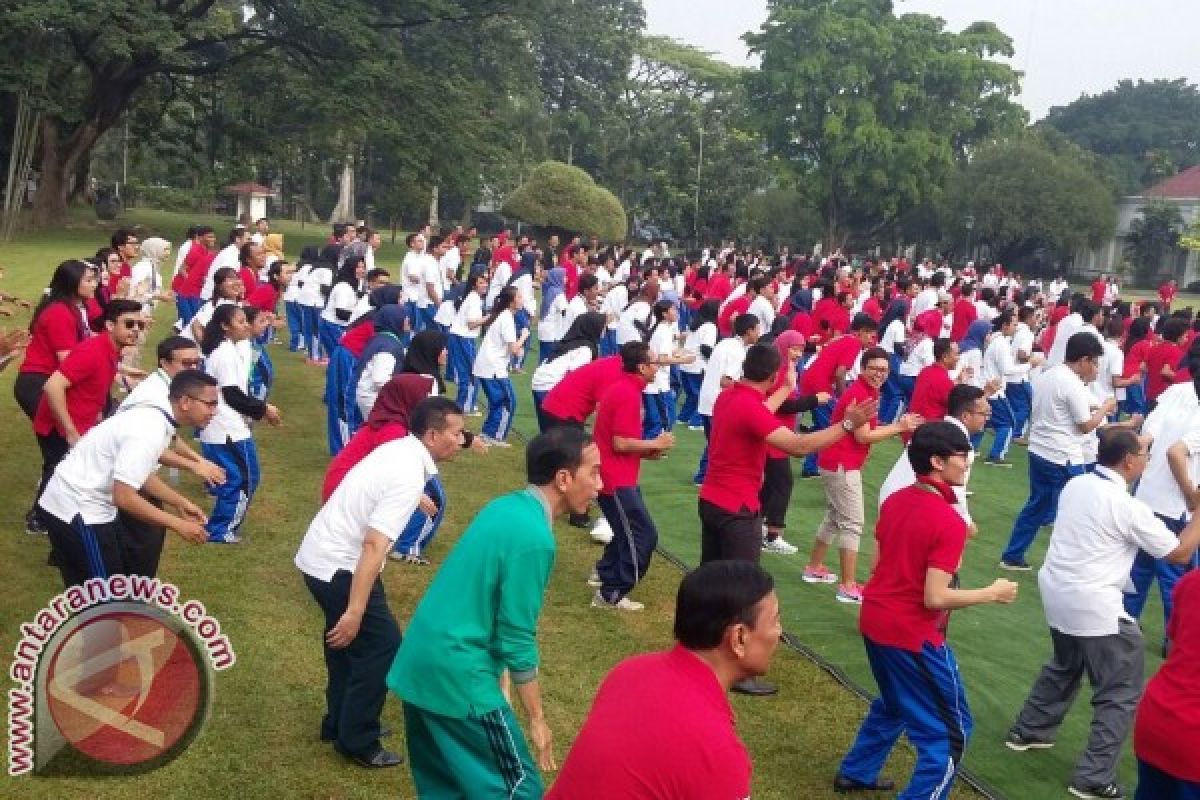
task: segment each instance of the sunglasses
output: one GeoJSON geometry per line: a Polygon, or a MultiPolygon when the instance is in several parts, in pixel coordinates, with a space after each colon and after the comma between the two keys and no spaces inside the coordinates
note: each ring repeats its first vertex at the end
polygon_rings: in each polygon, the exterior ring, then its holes
{"type": "Polygon", "coordinates": [[[124,328],[128,330],[145,330],[147,326],[146,322],[141,320],[136,320],[124,319],[120,321],[124,328]]]}

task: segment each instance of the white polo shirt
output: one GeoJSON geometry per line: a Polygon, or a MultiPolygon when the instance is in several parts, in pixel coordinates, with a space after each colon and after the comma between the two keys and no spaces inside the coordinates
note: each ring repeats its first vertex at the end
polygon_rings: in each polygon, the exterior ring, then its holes
{"type": "Polygon", "coordinates": [[[485,379],[500,379],[508,377],[511,354],[509,346],[517,341],[517,335],[513,311],[507,308],[498,315],[482,338],[473,365],[473,376],[485,379]]]}
{"type": "Polygon", "coordinates": [[[616,333],[617,344],[622,345],[629,342],[642,340],[642,333],[634,322],[646,323],[652,312],[651,306],[643,300],[638,300],[628,306],[620,315],[616,333]]]}
{"type": "Polygon", "coordinates": [[[981,386],[996,378],[1000,378],[1000,387],[993,396],[997,399],[1004,398],[1006,384],[1022,381],[1029,370],[1029,363],[1021,364],[1017,363],[1014,356],[1014,350],[1010,339],[997,333],[989,343],[983,357],[981,369],[981,386]]]}
{"type": "Polygon", "coordinates": [[[743,364],[747,348],[741,337],[733,336],[720,341],[714,348],[708,361],[698,400],[698,413],[711,417],[717,397],[721,391],[721,378],[726,377],[735,382],[741,378],[743,364]]]}
{"type": "Polygon", "coordinates": [[[160,368],[151,373],[133,388],[119,406],[122,411],[141,406],[152,406],[171,414],[172,410],[169,397],[170,380],[165,371],[160,368]]]}
{"type": "Polygon", "coordinates": [[[907,340],[905,323],[903,318],[898,318],[890,322],[880,338],[880,346],[888,353],[889,357],[895,356],[895,346],[898,344],[903,345],[907,340]]]}
{"type": "Polygon", "coordinates": [[[628,304],[629,298],[628,288],[623,282],[618,282],[607,292],[602,305],[602,310],[609,315],[608,330],[616,331],[619,325],[619,319],[628,304]]]}
{"type": "Polygon", "coordinates": [[[1125,389],[1113,386],[1113,378],[1122,376],[1124,365],[1124,354],[1117,343],[1104,339],[1104,354],[1100,361],[1097,377],[1090,385],[1093,393],[1099,402],[1103,403],[1106,399],[1113,398],[1120,402],[1125,399],[1125,389]]]}
{"type": "Polygon", "coordinates": [[[717,345],[718,332],[716,324],[712,322],[705,322],[695,330],[689,331],[685,339],[683,349],[687,352],[695,355],[695,361],[679,365],[680,371],[690,374],[700,374],[705,371],[708,361],[701,351],[701,347],[713,348],[717,345]]]}
{"type": "Polygon", "coordinates": [[[907,357],[900,365],[899,374],[903,376],[915,378],[926,367],[934,363],[933,351],[934,341],[931,337],[925,337],[912,348],[907,357]]]}
{"type": "Polygon", "coordinates": [[[117,516],[118,510],[113,500],[113,485],[118,481],[139,490],[157,467],[159,458],[170,444],[177,431],[173,419],[157,407],[144,406],[119,412],[90,429],[69,452],[56,469],[37,503],[44,510],[68,525],[78,513],[86,525],[98,525],[112,522],[117,516]]]}
{"type": "Polygon", "coordinates": [[[570,330],[571,326],[578,317],[590,310],[586,301],[582,294],[578,294],[568,302],[562,315],[560,339],[570,330]]]}
{"type": "Polygon", "coordinates": [[[333,272],[328,266],[318,265],[312,265],[297,299],[300,304],[307,306],[320,308],[324,307],[326,301],[322,289],[331,285],[333,280],[333,272]]]}
{"type": "MultiPolygon", "coordinates": [[[[217,380],[219,388],[235,387],[248,394],[248,381],[253,359],[252,353],[227,339],[205,358],[205,371],[217,380]]],[[[251,434],[245,419],[242,415],[226,404],[223,393],[218,391],[218,409],[209,424],[200,431],[199,438],[202,443],[213,444],[225,444],[227,439],[236,442],[250,438],[251,434]]]]}
{"type": "Polygon", "coordinates": [[[760,321],[761,329],[764,333],[771,330],[776,315],[770,301],[759,294],[751,303],[747,312],[755,315],[760,321]]]}
{"type": "MultiPolygon", "coordinates": [[[[669,356],[673,353],[678,330],[676,324],[664,321],[654,329],[649,339],[648,344],[652,352],[657,356],[669,356]]],[[[655,378],[643,390],[643,394],[661,394],[670,390],[670,368],[662,367],[657,370],[655,378]]]]}
{"type": "Polygon", "coordinates": [[[334,286],[330,292],[327,302],[320,318],[343,327],[349,324],[349,319],[339,319],[336,312],[340,311],[349,312],[351,317],[359,301],[359,295],[354,285],[346,282],[342,282],[334,286]]]}
{"type": "Polygon", "coordinates": [[[1060,321],[1057,326],[1052,346],[1047,356],[1046,363],[1048,367],[1058,366],[1064,363],[1067,343],[1070,337],[1079,331],[1085,322],[1079,313],[1071,313],[1060,321]]]}
{"type": "MultiPolygon", "coordinates": [[[[916,480],[915,471],[909,458],[907,448],[905,448],[880,487],[877,509],[881,507],[885,500],[897,491],[912,485],[916,480]]],[[[963,486],[952,486],[956,499],[954,508],[968,525],[974,524],[968,508],[966,488],[969,483],[972,465],[976,455],[973,449],[967,454],[968,466],[964,475],[963,486]]],[[[959,428],[970,438],[965,425],[955,417],[947,416],[943,419],[959,428]]]]}
{"type": "Polygon", "coordinates": [[[424,288],[421,279],[422,273],[418,266],[419,258],[424,253],[411,250],[408,250],[403,258],[400,268],[400,280],[403,290],[405,302],[416,302],[418,298],[418,290],[424,288]]]}
{"type": "Polygon", "coordinates": [[[1029,452],[1058,465],[1074,464],[1081,465],[1086,463],[1085,444],[1088,434],[1081,433],[1078,427],[1091,419],[1094,396],[1076,374],[1064,363],[1045,371],[1034,380],[1029,439],[1029,452]]]}
{"type": "MultiPolygon", "coordinates": [[[[1171,446],[1182,440],[1191,442],[1200,440],[1200,407],[1191,382],[1170,386],[1160,397],[1160,402],[1147,417],[1141,431],[1152,438],[1150,459],[1135,491],[1135,496],[1146,504],[1155,512],[1171,519],[1189,517],[1185,500],[1171,471],[1167,458],[1167,452],[1171,446]]],[[[1191,474],[1200,484],[1200,466],[1192,458],[1191,474]]],[[[1189,452],[1193,452],[1193,447],[1189,444],[1189,452]]]]}
{"type": "Polygon", "coordinates": [[[1130,619],[1123,608],[1122,595],[1129,583],[1129,574],[1139,548],[1156,558],[1162,558],[1177,547],[1178,539],[1144,502],[1130,496],[1124,479],[1114,471],[1098,465],[1095,472],[1076,477],[1067,483],[1060,496],[1055,524],[1044,563],[1038,574],[1038,582],[1047,621],[1051,628],[1072,636],[1091,637],[1117,634],[1119,620],[1130,619]]]}
{"type": "Polygon", "coordinates": [[[294,560],[295,565],[306,575],[328,583],[340,569],[354,573],[369,528],[393,541],[400,535],[418,505],[428,480],[437,473],[437,467],[425,446],[412,434],[379,446],[350,470],[310,524],[294,560]]]}
{"type": "Polygon", "coordinates": [[[417,307],[423,309],[429,307],[433,302],[429,294],[428,284],[432,284],[439,298],[445,296],[446,284],[444,273],[438,261],[432,254],[422,253],[411,267],[413,272],[420,274],[420,284],[417,291],[416,303],[417,307]]]}

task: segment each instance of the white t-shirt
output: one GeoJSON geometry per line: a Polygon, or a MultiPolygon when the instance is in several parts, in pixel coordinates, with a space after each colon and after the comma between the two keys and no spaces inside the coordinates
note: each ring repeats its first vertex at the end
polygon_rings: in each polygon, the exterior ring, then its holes
{"type": "Polygon", "coordinates": [[[359,301],[359,294],[351,283],[342,282],[334,286],[330,292],[328,299],[320,318],[343,327],[349,324],[350,317],[341,320],[336,313],[338,311],[349,312],[351,317],[359,301]]]}
{"type": "Polygon", "coordinates": [[[607,329],[614,331],[618,329],[620,317],[628,304],[629,299],[628,288],[624,283],[617,282],[607,293],[602,304],[604,312],[610,316],[607,329]]]}
{"type": "Polygon", "coordinates": [[[416,260],[412,267],[413,272],[420,271],[421,283],[418,289],[416,303],[417,307],[423,309],[427,308],[434,302],[429,293],[429,287],[431,283],[438,298],[438,304],[445,293],[446,285],[444,274],[438,260],[431,254],[423,252],[416,260]]]}
{"type": "Polygon", "coordinates": [[[379,352],[374,355],[364,367],[355,388],[355,400],[363,419],[368,417],[376,401],[379,392],[395,373],[397,365],[394,355],[387,352],[379,352]]]}
{"type": "Polygon", "coordinates": [[[485,306],[490,309],[495,302],[499,294],[507,284],[512,275],[512,266],[506,262],[499,262],[496,267],[492,275],[486,297],[485,306]]]}
{"type": "Polygon", "coordinates": [[[1109,398],[1114,398],[1118,401],[1125,400],[1125,388],[1113,387],[1113,378],[1122,376],[1124,365],[1124,353],[1117,344],[1111,341],[1104,340],[1104,354],[1100,360],[1096,379],[1089,385],[1098,402],[1102,403],[1109,398]]]}
{"type": "Polygon", "coordinates": [[[240,248],[231,244],[220,250],[214,258],[209,267],[202,290],[201,297],[205,301],[213,297],[214,287],[214,276],[218,270],[226,267],[238,269],[240,265],[240,248]]]}
{"type": "Polygon", "coordinates": [[[643,300],[638,300],[628,306],[620,316],[616,334],[617,344],[622,345],[629,342],[642,340],[642,333],[634,322],[645,324],[650,316],[652,311],[651,305],[643,300]]]}
{"type": "Polygon", "coordinates": [[[565,333],[564,318],[568,305],[565,294],[558,294],[551,302],[545,316],[540,319],[538,327],[539,341],[544,342],[555,342],[561,339],[565,333]]]}
{"type": "Polygon", "coordinates": [[[706,346],[713,349],[717,343],[718,333],[716,324],[711,322],[705,322],[695,330],[689,331],[685,339],[683,348],[686,352],[694,354],[696,358],[693,362],[679,365],[681,371],[690,374],[700,374],[705,371],[708,361],[701,351],[701,347],[706,346]]]}
{"type": "Polygon", "coordinates": [[[473,376],[487,379],[508,378],[511,354],[509,346],[517,341],[517,333],[512,309],[506,309],[499,314],[482,338],[473,366],[473,376]]]}
{"type": "Polygon", "coordinates": [[[297,301],[303,305],[321,308],[325,306],[326,300],[323,288],[331,286],[333,279],[333,270],[327,266],[319,265],[313,265],[309,271],[303,287],[297,301]]]}
{"type": "MultiPolygon", "coordinates": [[[[248,394],[248,381],[252,364],[252,353],[227,339],[205,358],[205,371],[217,380],[219,388],[235,387],[248,394]]],[[[225,403],[223,392],[218,392],[219,403],[215,415],[207,426],[200,431],[200,442],[210,444],[225,444],[227,439],[236,442],[250,438],[251,433],[244,417],[225,403]]]]}
{"type": "Polygon", "coordinates": [[[880,340],[880,346],[891,356],[895,354],[895,348],[897,344],[902,345],[907,341],[906,328],[903,318],[898,318],[889,323],[880,340]]]}
{"type": "Polygon", "coordinates": [[[1060,496],[1054,529],[1044,563],[1038,574],[1038,582],[1047,621],[1051,628],[1070,635],[1091,637],[1117,634],[1119,620],[1130,620],[1123,607],[1123,591],[1129,586],[1130,571],[1139,548],[1156,558],[1164,557],[1178,546],[1178,539],[1145,503],[1129,495],[1123,477],[1099,464],[1094,473],[1075,477],[1064,487],[1060,496]]]}
{"type": "Polygon", "coordinates": [[[131,297],[141,302],[146,311],[152,310],[153,304],[162,288],[162,280],[153,263],[147,257],[139,260],[132,266],[130,279],[131,297]]]}
{"type": "Polygon", "coordinates": [[[712,415],[714,405],[721,390],[721,378],[725,377],[735,381],[741,378],[743,363],[747,348],[741,337],[733,336],[720,341],[714,348],[708,362],[698,399],[698,413],[708,416],[712,415]]]}
{"type": "Polygon", "coordinates": [[[562,335],[565,335],[570,329],[575,320],[581,315],[589,311],[588,305],[582,294],[578,294],[568,302],[562,316],[562,335]]]}
{"type": "Polygon", "coordinates": [[[590,349],[586,347],[576,347],[564,355],[552,358],[538,366],[533,373],[531,387],[533,391],[548,392],[558,384],[566,374],[591,362],[592,356],[590,349]]]}
{"type": "Polygon", "coordinates": [[[923,369],[934,362],[933,352],[934,340],[927,336],[914,346],[906,358],[901,364],[899,371],[900,375],[916,378],[923,369]]]}
{"type": "Polygon", "coordinates": [[[961,354],[955,373],[955,376],[962,373],[964,369],[971,369],[971,376],[966,382],[971,385],[982,389],[984,385],[982,374],[983,351],[976,348],[961,354]]]}
{"type": "Polygon", "coordinates": [[[162,369],[157,369],[136,385],[120,404],[120,409],[124,410],[140,406],[152,406],[171,414],[172,410],[169,397],[170,379],[162,369]]]}
{"type": "MultiPolygon", "coordinates": [[[[1191,382],[1172,386],[1163,392],[1155,409],[1147,416],[1141,432],[1153,438],[1148,463],[1134,494],[1157,513],[1172,519],[1189,516],[1185,500],[1171,471],[1167,458],[1167,450],[1179,441],[1188,441],[1189,453],[1196,453],[1190,442],[1200,443],[1200,405],[1197,401],[1191,382]]],[[[1200,485],[1200,466],[1192,456],[1190,473],[1200,485]]]]}
{"type": "Polygon", "coordinates": [[[484,317],[482,309],[483,298],[476,292],[471,290],[465,297],[455,315],[449,331],[451,334],[466,338],[475,339],[479,337],[479,327],[470,328],[467,323],[481,321],[484,317]]]}
{"type": "Polygon", "coordinates": [[[198,341],[194,334],[195,327],[199,326],[202,330],[207,327],[213,316],[217,306],[230,304],[235,302],[231,300],[222,298],[213,303],[211,300],[202,304],[182,331],[180,331],[180,335],[193,341],[198,341]]]}
{"type": "MultiPolygon", "coordinates": [[[[1019,322],[1012,338],[1012,346],[1014,359],[1020,352],[1030,356],[1033,352],[1035,337],[1027,323],[1019,322]]],[[[1026,363],[1024,374],[1014,372],[1015,378],[1010,378],[1009,381],[1019,383],[1027,382],[1030,378],[1029,368],[1026,363]]]]}
{"type": "Polygon", "coordinates": [[[368,313],[372,310],[369,293],[359,296],[352,312],[348,323],[343,323],[339,322],[338,324],[344,324],[348,326],[352,326],[368,313]]]}
{"type": "Polygon", "coordinates": [[[761,329],[764,333],[771,330],[775,317],[775,311],[770,301],[759,294],[751,303],[746,313],[754,314],[760,321],[761,329]]]}
{"type": "Polygon", "coordinates": [[[422,277],[423,273],[419,265],[419,258],[425,253],[412,250],[408,250],[403,258],[400,268],[400,276],[405,302],[417,302],[419,289],[423,289],[422,277]]]}
{"type": "Polygon", "coordinates": [[[380,445],[349,471],[310,524],[294,560],[300,572],[328,583],[340,569],[354,573],[369,528],[393,541],[400,535],[419,503],[428,480],[437,473],[437,467],[425,446],[415,436],[410,435],[380,445]]]}
{"type": "Polygon", "coordinates": [[[86,525],[98,525],[111,522],[116,518],[118,510],[113,500],[113,485],[117,481],[139,490],[158,465],[159,458],[172,441],[176,431],[173,421],[157,407],[142,407],[121,411],[92,428],[81,438],[57,467],[38,501],[40,508],[67,524],[78,514],[86,525]]]}
{"type": "Polygon", "coordinates": [[[290,302],[298,302],[302,291],[301,284],[307,280],[312,268],[312,264],[304,264],[297,269],[284,291],[283,298],[285,303],[290,302]]]}
{"type": "Polygon", "coordinates": [[[1057,326],[1052,346],[1046,358],[1046,367],[1057,366],[1064,363],[1067,343],[1068,339],[1074,334],[1080,330],[1084,323],[1082,316],[1077,313],[1071,313],[1062,319],[1057,326]]]}
{"type": "Polygon", "coordinates": [[[1043,372],[1034,381],[1028,451],[1057,465],[1081,465],[1087,463],[1085,456],[1085,439],[1089,436],[1079,431],[1079,426],[1090,420],[1095,399],[1081,379],[1067,365],[1059,365],[1043,372]]]}
{"type": "Polygon", "coordinates": [[[928,287],[921,290],[914,299],[911,306],[910,317],[914,319],[924,312],[936,308],[938,300],[939,289],[933,287],[928,287]]]}
{"type": "MultiPolygon", "coordinates": [[[[670,356],[674,350],[677,333],[677,328],[676,324],[664,321],[655,328],[648,341],[648,345],[653,353],[658,356],[670,356]]],[[[657,370],[655,378],[644,388],[643,393],[648,394],[659,394],[670,390],[670,370],[666,367],[662,367],[657,370]]]]}
{"type": "Polygon", "coordinates": [[[1017,382],[1024,379],[1030,369],[1028,364],[1017,364],[1010,338],[995,333],[983,356],[981,378],[981,386],[995,379],[1000,379],[999,390],[992,396],[998,399],[1005,397],[1005,388],[1007,383],[1017,382]]]}

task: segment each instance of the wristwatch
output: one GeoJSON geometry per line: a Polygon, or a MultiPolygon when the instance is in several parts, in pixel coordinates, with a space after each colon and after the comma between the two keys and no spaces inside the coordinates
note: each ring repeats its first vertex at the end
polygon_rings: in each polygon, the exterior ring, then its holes
{"type": "Polygon", "coordinates": [[[851,420],[847,419],[843,419],[841,422],[841,426],[845,432],[853,432],[855,427],[851,420]]]}

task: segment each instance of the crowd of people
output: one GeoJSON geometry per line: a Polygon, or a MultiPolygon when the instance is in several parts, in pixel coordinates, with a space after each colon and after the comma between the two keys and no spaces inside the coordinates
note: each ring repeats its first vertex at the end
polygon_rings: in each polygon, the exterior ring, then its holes
{"type": "Polygon", "coordinates": [[[395,272],[376,260],[382,239],[365,225],[336,224],[327,242],[290,261],[267,219],[235,225],[219,248],[211,226],[192,227],[170,263],[171,243],[120,229],[96,255],[60,264],[25,330],[0,337],[0,367],[23,353],[13,392],[42,452],[41,478],[26,519],[29,534],[48,534],[51,560],[68,586],[111,573],[155,575],[167,529],[194,543],[244,544],[246,514],[261,480],[253,429],[283,419],[270,397],[275,377],[272,347],[324,372],[329,463],[317,510],[294,559],[325,621],[326,707],[319,735],[364,768],[394,767],[405,759],[383,746],[380,716],[389,688],[403,702],[408,759],[420,796],[543,797],[542,772],[557,767],[538,682],[537,624],[555,558],[554,520],[564,518],[605,546],[588,581],[594,609],[636,614],[646,606],[633,597],[651,566],[659,533],[641,490],[642,461],[668,458],[681,435],[706,441],[693,478],[702,564],[679,585],[672,650],[623,661],[605,680],[549,797],[655,797],[748,797],[752,764],[734,729],[727,691],[766,696],[780,689],[764,679],[781,631],[778,599],[761,557],[799,555],[784,537],[795,484],[791,458],[802,458],[801,477],[817,480],[824,504],[801,577],[859,611],[859,627],[879,694],[832,782],[837,792],[894,790],[879,773],[902,732],[917,750],[917,765],[900,798],[946,798],[972,731],[971,713],[945,629],[950,611],[1017,600],[1017,583],[1000,576],[985,588],[961,588],[957,574],[976,523],[969,510],[971,468],[1008,469],[1013,446],[1027,448],[1030,490],[997,567],[1021,572],[1041,526],[1055,525],[1037,580],[1053,647],[1005,741],[1014,752],[1050,747],[1086,671],[1092,686],[1093,726],[1068,788],[1078,798],[1121,798],[1116,764],[1131,729],[1139,765],[1138,798],[1200,797],[1200,776],[1190,755],[1200,736],[1197,626],[1189,619],[1200,525],[1191,515],[1200,501],[1200,322],[1165,283],[1158,302],[1125,302],[1115,278],[1100,275],[1088,292],[969,263],[752,253],[725,244],[675,258],[662,241],[645,248],[459,229],[412,232],[395,272]],[[421,567],[453,494],[437,464],[513,444],[518,372],[528,372],[539,434],[524,444],[528,486],[485,504],[448,553],[402,635],[379,576],[387,559],[421,567]],[[871,566],[857,563],[868,498],[862,474],[876,444],[897,437],[906,447],[880,489],[871,566]],[[1166,614],[1166,661],[1143,695],[1144,654],[1138,618],[1156,578],[1166,614]],[[158,304],[175,304],[174,331],[154,341],[155,369],[141,367],[158,304]],[[180,469],[194,475],[213,498],[208,513],[177,489],[180,469]],[[527,713],[532,754],[510,706],[514,693],[527,713]]]}

